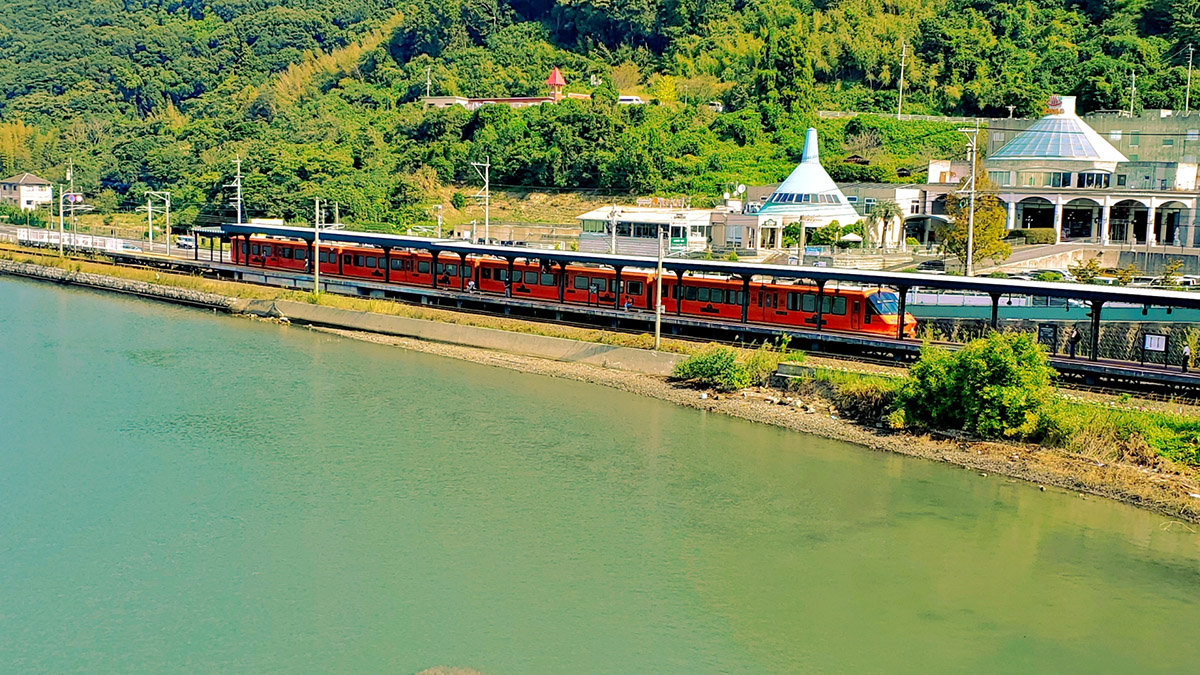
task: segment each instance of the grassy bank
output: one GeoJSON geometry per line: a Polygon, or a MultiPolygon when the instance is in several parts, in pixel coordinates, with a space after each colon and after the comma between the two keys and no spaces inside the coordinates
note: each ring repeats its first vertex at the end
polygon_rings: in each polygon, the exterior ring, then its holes
{"type": "MultiPolygon", "coordinates": [[[[180,274],[120,266],[97,260],[62,259],[57,256],[4,246],[0,251],[0,258],[49,267],[53,267],[169,286],[236,298],[262,300],[290,300],[337,308],[455,324],[495,329],[518,333],[561,338],[615,346],[648,349],[653,347],[653,335],[648,333],[632,334],[522,320],[504,317],[471,314],[379,299],[351,297],[329,293],[318,294],[208,278],[196,275],[180,274]]],[[[699,343],[663,338],[660,345],[660,351],[689,354],[703,348],[699,343]]]]}

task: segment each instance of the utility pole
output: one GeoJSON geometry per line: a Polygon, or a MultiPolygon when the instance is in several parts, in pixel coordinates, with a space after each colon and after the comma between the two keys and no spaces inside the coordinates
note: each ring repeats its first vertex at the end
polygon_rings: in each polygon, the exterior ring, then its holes
{"type": "Polygon", "coordinates": [[[610,241],[610,254],[617,255],[617,222],[618,218],[615,203],[609,213],[610,241]]]}
{"type": "Polygon", "coordinates": [[[320,294],[319,268],[320,260],[320,242],[319,237],[320,229],[320,205],[319,198],[314,198],[314,249],[313,253],[314,289],[314,294],[320,294]]]}
{"type": "Polygon", "coordinates": [[[1194,49],[1194,45],[1189,42],[1188,49],[1189,56],[1188,63],[1188,69],[1186,90],[1185,97],[1185,116],[1190,112],[1190,90],[1192,70],[1194,49]]]}
{"type": "Polygon", "coordinates": [[[965,267],[966,276],[973,276],[974,213],[975,209],[976,177],[976,159],[979,124],[977,119],[975,128],[961,128],[957,130],[967,135],[968,139],[968,158],[970,163],[969,196],[968,233],[965,267]]]}
{"type": "Polygon", "coordinates": [[[58,185],[59,191],[59,252],[61,258],[64,254],[63,240],[64,236],[64,196],[62,183],[58,185]]]}
{"type": "Polygon", "coordinates": [[[148,238],[151,252],[153,249],[153,243],[152,202],[152,198],[148,192],[147,195],[147,207],[148,229],[148,238]]]}
{"type": "Polygon", "coordinates": [[[1131,88],[1130,109],[1129,114],[1131,118],[1133,117],[1135,104],[1136,92],[1136,72],[1131,70],[1131,88]]]}
{"type": "Polygon", "coordinates": [[[898,117],[902,114],[903,94],[904,84],[904,75],[906,60],[906,42],[902,42],[902,54],[900,75],[899,84],[899,96],[898,109],[897,113],[898,117]]]}
{"type": "Polygon", "coordinates": [[[234,200],[237,210],[237,225],[242,224],[243,216],[242,185],[242,178],[240,154],[236,158],[236,173],[234,182],[223,187],[230,188],[236,188],[236,195],[234,200]]]}
{"type": "Polygon", "coordinates": [[[441,240],[443,232],[443,207],[441,204],[437,204],[432,207],[436,212],[437,224],[437,238],[441,240]]]}
{"type": "MultiPolygon", "coordinates": [[[[166,252],[169,257],[171,252],[170,245],[170,191],[147,191],[148,207],[148,218],[150,213],[149,206],[151,197],[164,200],[165,207],[166,223],[165,235],[166,239],[166,252]]],[[[150,228],[150,243],[153,244],[152,225],[151,219],[150,228]]]]}
{"type": "Polygon", "coordinates": [[[656,278],[655,307],[655,330],[654,351],[658,351],[660,347],[661,337],[661,320],[663,305],[662,298],[663,252],[663,233],[664,227],[660,225],[658,229],[658,252],[656,278]]]}
{"type": "Polygon", "coordinates": [[[426,98],[430,97],[431,93],[431,67],[427,65],[426,72],[427,77],[426,82],[426,98]]]}
{"type": "Polygon", "coordinates": [[[73,180],[73,158],[69,160],[69,166],[67,174],[67,178],[69,185],[69,191],[71,195],[68,200],[71,205],[71,219],[73,230],[75,227],[75,200],[74,196],[75,192],[73,180]]]}
{"type": "Polygon", "coordinates": [[[485,244],[490,242],[490,158],[485,163],[472,162],[471,164],[484,182],[484,187],[475,197],[483,196],[485,209],[485,244]]]}

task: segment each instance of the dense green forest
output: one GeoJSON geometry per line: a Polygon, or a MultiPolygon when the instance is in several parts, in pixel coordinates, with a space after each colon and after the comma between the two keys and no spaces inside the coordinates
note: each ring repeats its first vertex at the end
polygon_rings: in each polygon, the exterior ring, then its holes
{"type": "Polygon", "coordinates": [[[171,189],[186,219],[204,204],[223,202],[236,155],[244,159],[247,204],[251,213],[305,219],[315,195],[338,201],[354,221],[403,227],[427,216],[424,206],[440,185],[472,181],[471,161],[490,157],[495,184],[638,193],[715,195],[731,182],[764,183],[781,179],[798,159],[806,126],[819,127],[824,160],[837,178],[896,181],[898,168],[918,169],[932,156],[962,156],[962,139],[949,124],[869,117],[817,119],[816,109],[894,112],[903,49],[906,113],[936,114],[1037,115],[1049,93],[1077,94],[1082,111],[1129,107],[1129,74],[1138,73],[1135,107],[1183,107],[1188,49],[1200,31],[1200,0],[1017,0],[1002,2],[959,0],[246,0],[7,0],[0,4],[0,174],[29,170],[60,181],[71,157],[90,200],[103,210],[127,206],[148,189],[171,189]],[[561,67],[571,91],[593,93],[593,99],[527,109],[425,110],[418,101],[430,80],[432,94],[525,95],[545,93],[544,79],[553,66],[561,67]],[[659,106],[617,106],[617,91],[656,100],[659,106]],[[840,159],[851,152],[870,158],[871,166],[844,165],[840,159]],[[707,101],[722,101],[725,113],[710,111],[707,101]]]}

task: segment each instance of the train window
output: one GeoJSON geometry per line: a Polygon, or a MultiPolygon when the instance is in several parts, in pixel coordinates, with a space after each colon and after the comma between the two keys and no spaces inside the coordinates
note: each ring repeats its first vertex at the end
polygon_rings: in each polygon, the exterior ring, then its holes
{"type": "Polygon", "coordinates": [[[254,256],[260,255],[260,247],[257,243],[252,246],[252,255],[256,255],[254,256]]]}
{"type": "Polygon", "coordinates": [[[744,304],[745,292],[743,291],[729,291],[727,295],[727,303],[740,306],[744,304]]]}
{"type": "Polygon", "coordinates": [[[832,313],[836,315],[845,315],[847,312],[847,298],[842,296],[836,296],[833,301],[832,313]]]}
{"type": "Polygon", "coordinates": [[[496,269],[493,274],[495,280],[505,282],[507,281],[507,270],[503,269],[496,269]]]}
{"type": "Polygon", "coordinates": [[[272,247],[269,245],[264,245],[262,248],[263,255],[267,257],[273,257],[272,252],[272,247]]]}
{"type": "Polygon", "coordinates": [[[365,258],[366,267],[372,269],[376,269],[376,257],[370,256],[365,258]]]}
{"type": "Polygon", "coordinates": [[[492,272],[491,268],[487,267],[483,267],[481,270],[481,278],[490,280],[492,277],[492,272]]]}
{"type": "Polygon", "coordinates": [[[436,266],[436,272],[439,276],[440,275],[444,274],[445,269],[445,265],[442,263],[438,263],[436,266]]]}
{"type": "Polygon", "coordinates": [[[609,293],[616,290],[608,284],[606,279],[598,277],[592,277],[592,283],[598,292],[605,292],[606,287],[609,293]]]}
{"type": "Polygon", "coordinates": [[[293,251],[289,248],[281,247],[279,250],[280,257],[287,259],[291,259],[293,251]]]}
{"type": "Polygon", "coordinates": [[[787,309],[790,311],[800,311],[801,293],[788,292],[786,298],[787,309]]]}
{"type": "Polygon", "coordinates": [[[539,273],[535,271],[524,271],[524,283],[527,285],[537,285],[539,277],[539,273]]]}
{"type": "Polygon", "coordinates": [[[359,267],[365,267],[365,256],[359,255],[353,255],[353,265],[359,267]]]}
{"type": "Polygon", "coordinates": [[[893,315],[898,313],[898,295],[891,292],[881,292],[873,294],[869,298],[868,308],[878,314],[883,315],[893,315]]]}
{"type": "Polygon", "coordinates": [[[680,286],[676,285],[672,285],[670,288],[670,299],[679,299],[679,290],[680,286]]]}
{"type": "Polygon", "coordinates": [[[632,281],[627,283],[626,288],[626,293],[632,295],[642,295],[643,291],[643,282],[637,281],[632,281]]]}
{"type": "Polygon", "coordinates": [[[816,310],[816,294],[807,293],[803,295],[800,310],[809,313],[814,313],[816,310]]]}
{"type": "Polygon", "coordinates": [[[589,280],[586,276],[578,275],[573,278],[574,280],[573,285],[575,289],[580,290],[588,290],[589,286],[589,280]]]}
{"type": "Polygon", "coordinates": [[[711,289],[704,287],[698,288],[698,298],[699,302],[710,302],[711,298],[711,289]]]}
{"type": "Polygon", "coordinates": [[[430,263],[427,261],[419,261],[417,265],[417,272],[421,274],[428,274],[430,270],[430,263]]]}
{"type": "Polygon", "coordinates": [[[406,260],[404,263],[404,270],[407,271],[411,272],[413,269],[413,261],[411,260],[406,260]]]}
{"type": "Polygon", "coordinates": [[[350,254],[342,254],[342,265],[352,265],[353,256],[350,254]]]}
{"type": "Polygon", "coordinates": [[[449,276],[458,276],[458,266],[454,264],[447,264],[444,268],[444,273],[449,276]]]}
{"type": "Polygon", "coordinates": [[[390,262],[391,269],[397,271],[402,270],[404,261],[396,259],[392,259],[390,262]]]}
{"type": "Polygon", "coordinates": [[[464,278],[469,278],[473,276],[472,268],[468,265],[461,265],[461,276],[464,278]]]}
{"type": "Polygon", "coordinates": [[[725,303],[725,289],[711,289],[711,302],[716,303],[725,303]]]}
{"type": "Polygon", "coordinates": [[[306,260],[308,256],[307,255],[307,249],[296,249],[294,252],[294,256],[296,260],[306,260]]]}
{"type": "Polygon", "coordinates": [[[540,284],[544,286],[555,286],[555,279],[553,274],[540,274],[540,284]]]}
{"type": "Polygon", "coordinates": [[[684,294],[684,299],[688,301],[696,301],[698,296],[698,287],[693,286],[689,287],[685,287],[684,294]]]}

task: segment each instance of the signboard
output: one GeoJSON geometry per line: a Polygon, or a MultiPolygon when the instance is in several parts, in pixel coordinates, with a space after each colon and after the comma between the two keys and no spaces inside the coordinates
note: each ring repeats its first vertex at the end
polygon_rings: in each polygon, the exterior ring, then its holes
{"type": "Polygon", "coordinates": [[[1058,338],[1058,326],[1055,324],[1039,324],[1038,329],[1038,342],[1049,347],[1052,354],[1057,354],[1058,338]]]}
{"type": "Polygon", "coordinates": [[[1065,112],[1061,96],[1053,95],[1048,98],[1047,106],[1049,114],[1056,115],[1063,114],[1065,112]]]}
{"type": "Polygon", "coordinates": [[[674,251],[677,250],[684,250],[687,246],[687,237],[670,237],[669,242],[669,249],[674,251]]]}
{"type": "Polygon", "coordinates": [[[804,250],[804,255],[809,256],[817,256],[821,255],[821,247],[811,246],[806,246],[804,250]]]}
{"type": "Polygon", "coordinates": [[[1144,337],[1144,350],[1154,352],[1165,352],[1167,349],[1167,339],[1165,335],[1151,334],[1146,334],[1144,337]]]}

